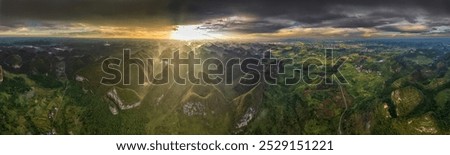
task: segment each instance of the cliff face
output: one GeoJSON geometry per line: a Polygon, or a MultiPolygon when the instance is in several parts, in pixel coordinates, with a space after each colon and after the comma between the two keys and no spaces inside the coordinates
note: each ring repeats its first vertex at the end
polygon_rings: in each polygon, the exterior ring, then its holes
{"type": "Polygon", "coordinates": [[[3,70],[1,64],[0,67],[0,85],[3,81],[3,70]]]}

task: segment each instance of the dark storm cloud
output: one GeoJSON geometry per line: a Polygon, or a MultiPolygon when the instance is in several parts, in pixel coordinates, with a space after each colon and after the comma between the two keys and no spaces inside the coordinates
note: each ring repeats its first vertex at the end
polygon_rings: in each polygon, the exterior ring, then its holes
{"type": "Polygon", "coordinates": [[[224,28],[225,31],[239,32],[242,33],[272,33],[277,31],[277,30],[291,26],[292,26],[292,24],[286,23],[274,23],[267,21],[254,21],[252,22],[248,22],[232,25],[227,28],[224,28]]]}
{"type": "Polygon", "coordinates": [[[441,26],[449,23],[441,20],[450,16],[450,0],[389,0],[385,1],[369,0],[217,0],[99,0],[0,0],[0,24],[4,27],[17,27],[25,25],[29,26],[37,23],[44,24],[49,21],[54,22],[81,22],[102,25],[118,25],[147,26],[157,24],[162,20],[167,20],[171,25],[203,23],[208,20],[218,18],[240,15],[251,16],[254,20],[226,25],[212,25],[227,31],[232,31],[244,33],[268,33],[275,32],[281,29],[299,25],[306,27],[365,28],[379,28],[384,31],[405,32],[393,27],[382,26],[404,21],[411,23],[418,23],[417,19],[424,17],[432,20],[421,24],[429,26],[441,26]],[[286,19],[286,24],[267,19],[286,19]]]}
{"type": "Polygon", "coordinates": [[[149,19],[160,18],[168,16],[167,7],[167,2],[165,1],[121,0],[2,0],[1,2],[0,11],[1,19],[5,21],[30,20],[45,21],[72,21],[108,23],[120,23],[121,20],[130,20],[149,19]]]}
{"type": "MultiPolygon", "coordinates": [[[[391,0],[387,1],[365,0],[339,0],[335,1],[319,0],[310,0],[286,1],[280,0],[274,1],[270,0],[230,1],[223,1],[225,4],[220,4],[211,2],[199,3],[193,5],[203,6],[200,8],[213,8],[221,14],[241,14],[250,15],[260,19],[257,21],[252,21],[247,24],[234,25],[234,29],[240,32],[258,33],[274,32],[281,29],[299,25],[306,28],[324,27],[345,28],[375,28],[384,31],[404,33],[419,33],[423,30],[407,30],[393,26],[389,28],[388,25],[405,21],[411,23],[420,23],[431,27],[436,26],[449,25],[448,17],[450,17],[450,1],[446,0],[391,0]],[[279,24],[264,20],[268,18],[277,18],[295,21],[295,24],[289,23],[279,24]],[[263,27],[252,23],[265,23],[263,27]],[[429,19],[427,22],[418,20],[423,18],[429,19]]],[[[201,17],[201,11],[192,13],[201,17]]]]}
{"type": "Polygon", "coordinates": [[[386,1],[368,0],[293,0],[223,0],[218,2],[210,1],[198,1],[198,3],[187,3],[193,8],[203,8],[192,12],[193,13],[199,16],[202,14],[209,12],[216,12],[219,14],[231,14],[240,13],[253,15],[261,17],[276,17],[292,19],[304,23],[317,23],[326,20],[334,20],[348,17],[352,12],[359,11],[363,12],[375,9],[376,12],[371,12],[370,16],[379,17],[400,17],[410,19],[423,9],[428,15],[444,15],[446,16],[450,14],[450,1],[446,0],[390,0],[386,1]],[[359,8],[363,10],[358,10],[359,8]]]}
{"type": "Polygon", "coordinates": [[[272,19],[268,18],[260,19],[258,18],[254,19],[250,19],[235,17],[228,18],[223,18],[211,20],[206,20],[200,28],[209,30],[227,32],[250,33],[273,33],[280,29],[297,25],[298,23],[290,20],[272,19]]]}

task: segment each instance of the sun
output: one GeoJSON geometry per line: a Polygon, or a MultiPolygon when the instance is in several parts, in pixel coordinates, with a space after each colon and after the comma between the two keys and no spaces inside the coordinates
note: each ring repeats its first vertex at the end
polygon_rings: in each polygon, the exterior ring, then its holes
{"type": "Polygon", "coordinates": [[[178,25],[177,28],[172,31],[171,34],[170,38],[176,40],[204,40],[219,39],[223,36],[221,34],[217,33],[210,32],[210,30],[203,28],[201,28],[201,25],[178,25]]]}

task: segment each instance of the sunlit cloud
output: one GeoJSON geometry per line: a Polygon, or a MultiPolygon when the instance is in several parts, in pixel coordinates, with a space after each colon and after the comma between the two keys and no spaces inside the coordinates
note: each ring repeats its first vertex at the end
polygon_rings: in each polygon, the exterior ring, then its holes
{"type": "Polygon", "coordinates": [[[22,36],[49,37],[47,36],[56,37],[73,37],[96,38],[144,38],[163,39],[167,39],[170,34],[170,27],[162,28],[158,30],[145,28],[146,27],[131,27],[109,26],[100,26],[92,25],[81,23],[74,23],[72,24],[58,24],[43,26],[38,26],[4,27],[0,27],[0,30],[3,29],[0,33],[0,35],[5,36],[22,36]]]}
{"type": "Polygon", "coordinates": [[[170,39],[179,40],[205,40],[220,39],[224,39],[225,37],[224,35],[205,27],[202,27],[202,25],[177,25],[175,29],[171,31],[170,39]]]}

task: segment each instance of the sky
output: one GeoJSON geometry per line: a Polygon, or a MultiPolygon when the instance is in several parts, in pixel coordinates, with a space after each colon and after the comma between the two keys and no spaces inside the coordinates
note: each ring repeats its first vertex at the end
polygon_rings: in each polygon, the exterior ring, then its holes
{"type": "Polygon", "coordinates": [[[0,0],[0,36],[33,36],[56,37],[133,38],[194,40],[199,39],[275,39],[298,38],[358,38],[403,37],[450,37],[450,0],[444,0],[0,0]]]}

